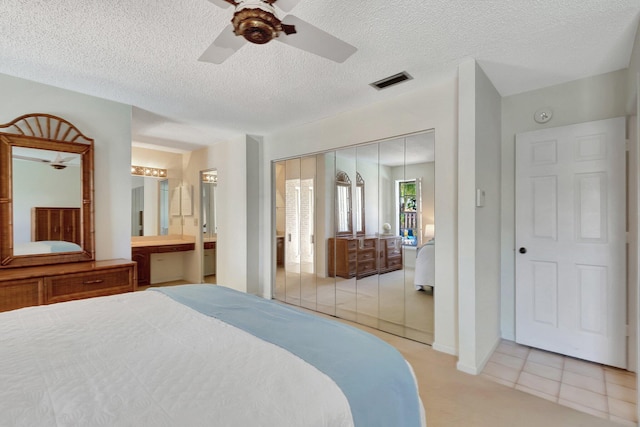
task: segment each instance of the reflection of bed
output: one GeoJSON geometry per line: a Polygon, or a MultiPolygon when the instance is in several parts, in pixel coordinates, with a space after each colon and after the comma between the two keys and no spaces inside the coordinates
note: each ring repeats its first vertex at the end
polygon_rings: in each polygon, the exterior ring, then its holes
{"type": "Polygon", "coordinates": [[[425,285],[434,288],[435,284],[435,277],[434,273],[435,269],[435,244],[434,239],[417,249],[416,258],[415,273],[414,284],[417,290],[424,289],[425,285]]]}
{"type": "Polygon", "coordinates": [[[414,379],[407,363],[395,349],[371,335],[337,322],[320,318],[253,296],[214,285],[186,285],[29,308],[0,313],[1,359],[6,369],[0,369],[3,386],[0,392],[0,425],[120,425],[319,426],[424,426],[425,422],[414,379]]]}
{"type": "Polygon", "coordinates": [[[63,241],[38,241],[36,242],[29,242],[16,244],[12,253],[16,256],[23,255],[49,253],[73,252],[82,251],[81,247],[75,243],[63,241]]]}

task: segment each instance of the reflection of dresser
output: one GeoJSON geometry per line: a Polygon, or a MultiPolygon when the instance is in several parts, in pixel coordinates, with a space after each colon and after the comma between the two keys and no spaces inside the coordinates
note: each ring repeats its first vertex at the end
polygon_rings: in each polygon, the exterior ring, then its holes
{"type": "Polygon", "coordinates": [[[328,273],[330,277],[337,276],[347,278],[355,277],[360,278],[378,273],[377,257],[378,249],[378,237],[347,237],[345,238],[330,238],[328,242],[329,246],[329,269],[328,273]]]}
{"type": "Polygon", "coordinates": [[[32,210],[32,241],[66,241],[78,244],[81,244],[80,237],[81,231],[80,212],[80,208],[39,207],[34,207],[32,210]]]}
{"type": "Polygon", "coordinates": [[[379,272],[381,273],[385,273],[396,270],[402,269],[403,260],[402,257],[402,238],[398,236],[379,236],[380,257],[379,272]]]}

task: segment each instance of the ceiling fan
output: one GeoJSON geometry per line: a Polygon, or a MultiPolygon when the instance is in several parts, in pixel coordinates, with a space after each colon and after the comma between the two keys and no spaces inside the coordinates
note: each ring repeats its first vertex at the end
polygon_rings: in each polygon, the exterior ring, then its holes
{"type": "Polygon", "coordinates": [[[65,169],[68,165],[68,163],[77,157],[73,156],[63,158],[59,152],[54,160],[50,160],[34,157],[25,156],[19,155],[13,155],[13,158],[31,161],[46,163],[50,164],[51,167],[58,170],[65,169]]]}
{"type": "Polygon", "coordinates": [[[356,52],[357,48],[291,14],[287,15],[281,20],[277,17],[274,3],[283,11],[288,12],[295,7],[300,0],[208,0],[212,3],[222,8],[235,7],[235,12],[231,22],[205,51],[198,61],[221,64],[248,42],[258,44],[264,44],[274,39],[285,44],[307,51],[339,63],[343,62],[356,52]]]}

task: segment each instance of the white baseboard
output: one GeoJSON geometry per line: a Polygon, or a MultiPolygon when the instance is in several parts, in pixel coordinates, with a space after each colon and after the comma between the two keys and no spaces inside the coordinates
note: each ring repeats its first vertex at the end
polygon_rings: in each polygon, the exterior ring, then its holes
{"type": "Polygon", "coordinates": [[[478,371],[477,367],[472,366],[460,363],[459,361],[456,365],[456,368],[460,371],[469,374],[474,375],[478,375],[481,371],[482,370],[478,371]]]}
{"type": "Polygon", "coordinates": [[[456,356],[458,355],[457,350],[456,348],[449,346],[440,344],[436,342],[432,343],[432,348],[437,351],[456,356]]]}
{"type": "Polygon", "coordinates": [[[483,358],[477,366],[474,366],[462,363],[459,360],[456,366],[458,370],[472,375],[479,375],[483,370],[485,366],[500,343],[501,339],[500,337],[496,337],[496,339],[490,350],[483,357],[483,358]]]}

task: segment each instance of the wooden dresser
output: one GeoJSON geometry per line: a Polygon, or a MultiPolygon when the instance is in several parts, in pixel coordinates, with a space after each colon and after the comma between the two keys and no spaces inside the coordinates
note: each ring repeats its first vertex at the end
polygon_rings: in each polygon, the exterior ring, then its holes
{"type": "Polygon", "coordinates": [[[80,208],[39,207],[33,207],[31,214],[31,235],[32,241],[58,241],[62,240],[78,244],[81,244],[81,215],[80,208]]]}
{"type": "Polygon", "coordinates": [[[329,257],[329,262],[328,273],[330,277],[339,276],[337,277],[350,278],[355,277],[360,278],[375,274],[379,272],[378,261],[378,250],[379,246],[378,237],[363,236],[355,238],[351,237],[339,238],[329,238],[328,243],[329,247],[328,251],[329,257]]]}
{"type": "Polygon", "coordinates": [[[0,272],[0,311],[6,311],[29,306],[39,305],[135,291],[137,287],[136,266],[135,262],[119,259],[111,260],[71,263],[11,269],[5,269],[0,272]]]}
{"type": "Polygon", "coordinates": [[[350,278],[355,277],[359,279],[370,275],[402,269],[403,265],[402,256],[402,239],[397,236],[366,236],[362,237],[328,238],[328,250],[329,260],[328,273],[329,277],[337,277],[350,278]]]}
{"type": "Polygon", "coordinates": [[[380,236],[379,239],[380,256],[379,273],[385,273],[397,270],[402,269],[403,265],[402,250],[402,238],[398,236],[393,235],[391,236],[380,236]]]}

